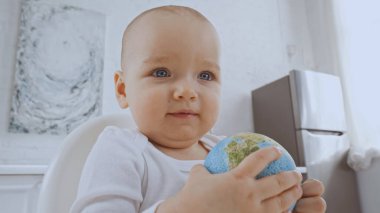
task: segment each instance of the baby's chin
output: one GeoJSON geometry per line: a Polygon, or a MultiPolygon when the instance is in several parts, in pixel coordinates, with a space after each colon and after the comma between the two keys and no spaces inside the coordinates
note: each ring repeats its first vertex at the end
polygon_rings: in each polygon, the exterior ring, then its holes
{"type": "Polygon", "coordinates": [[[200,139],[205,133],[200,133],[193,130],[189,131],[178,130],[165,133],[161,132],[156,134],[150,134],[146,135],[149,139],[152,142],[157,145],[169,148],[177,149],[181,149],[189,147],[198,142],[200,139]]]}

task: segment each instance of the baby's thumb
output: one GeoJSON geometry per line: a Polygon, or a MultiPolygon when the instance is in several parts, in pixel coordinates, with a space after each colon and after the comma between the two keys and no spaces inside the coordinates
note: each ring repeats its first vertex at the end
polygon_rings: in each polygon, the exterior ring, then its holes
{"type": "Polygon", "coordinates": [[[198,164],[194,166],[193,166],[191,170],[189,175],[192,176],[196,176],[209,175],[210,173],[202,164],[198,164]]]}

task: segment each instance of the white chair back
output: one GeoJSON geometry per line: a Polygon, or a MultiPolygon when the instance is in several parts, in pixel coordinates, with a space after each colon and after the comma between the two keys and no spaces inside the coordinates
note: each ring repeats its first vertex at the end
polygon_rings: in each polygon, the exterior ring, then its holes
{"type": "Polygon", "coordinates": [[[78,185],[82,169],[88,154],[96,141],[98,136],[106,126],[112,125],[124,128],[134,128],[137,126],[129,114],[118,114],[106,115],[89,120],[71,132],[64,140],[61,148],[56,157],[49,166],[48,170],[44,176],[38,202],[37,211],[39,213],[68,213],[70,208],[76,197],[78,185]]]}

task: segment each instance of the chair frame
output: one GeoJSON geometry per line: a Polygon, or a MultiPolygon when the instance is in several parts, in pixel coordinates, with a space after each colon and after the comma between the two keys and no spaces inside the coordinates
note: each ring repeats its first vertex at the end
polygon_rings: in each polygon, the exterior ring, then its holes
{"type": "Polygon", "coordinates": [[[98,136],[106,126],[117,126],[123,128],[135,128],[136,126],[130,114],[122,113],[117,113],[94,118],[84,123],[67,135],[58,153],[49,166],[47,171],[44,176],[37,205],[38,213],[68,213],[72,204],[75,200],[82,169],[84,165],[88,155],[96,141],[98,136]]]}

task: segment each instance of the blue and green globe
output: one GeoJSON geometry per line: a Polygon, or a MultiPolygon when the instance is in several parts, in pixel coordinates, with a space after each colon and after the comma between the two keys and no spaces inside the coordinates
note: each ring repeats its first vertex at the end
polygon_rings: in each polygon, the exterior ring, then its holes
{"type": "Polygon", "coordinates": [[[267,165],[265,169],[259,173],[256,177],[258,179],[267,176],[273,175],[278,173],[282,171],[288,171],[295,170],[296,166],[294,161],[288,152],[278,143],[272,139],[264,135],[259,134],[255,133],[241,133],[224,139],[215,146],[209,153],[205,160],[204,165],[210,173],[214,174],[218,174],[226,172],[234,168],[246,157],[250,154],[262,148],[273,146],[278,147],[282,153],[281,157],[267,165]]]}
{"type": "MultiPolygon", "coordinates": [[[[220,142],[210,151],[205,160],[204,165],[210,173],[214,174],[218,174],[227,172],[239,165],[240,162],[251,153],[263,148],[273,146],[278,147],[282,154],[280,158],[268,164],[255,178],[258,179],[268,176],[276,174],[282,171],[287,171],[296,170],[296,166],[294,161],[290,154],[278,143],[272,139],[264,135],[259,134],[255,133],[241,133],[224,139],[220,142]]],[[[289,207],[289,210],[293,210],[295,208],[295,204],[289,207]]]]}

